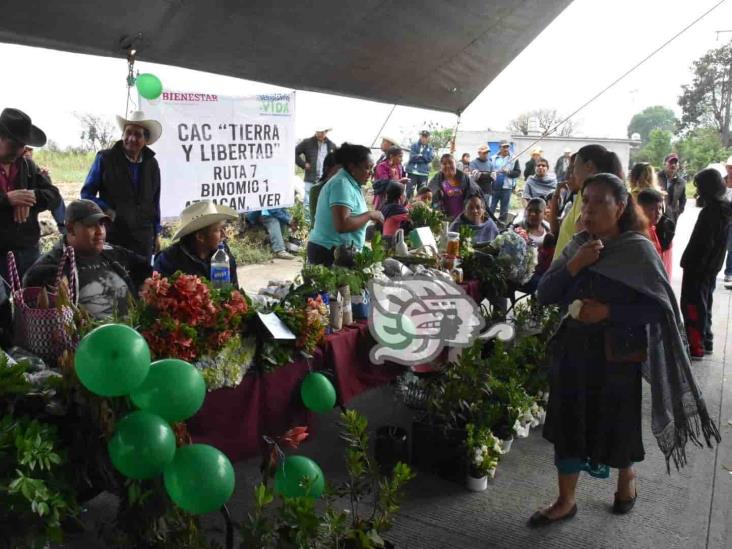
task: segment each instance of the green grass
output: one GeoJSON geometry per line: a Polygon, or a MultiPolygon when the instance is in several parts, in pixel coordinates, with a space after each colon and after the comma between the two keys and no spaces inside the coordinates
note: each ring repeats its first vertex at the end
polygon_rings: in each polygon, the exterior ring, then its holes
{"type": "Polygon", "coordinates": [[[34,155],[34,159],[37,164],[48,168],[54,181],[68,183],[77,183],[81,184],[85,179],[88,172],[95,158],[95,152],[59,152],[44,150],[39,150],[34,155]]]}
{"type": "Polygon", "coordinates": [[[267,233],[264,227],[250,227],[242,234],[228,240],[228,244],[237,262],[238,266],[257,263],[265,263],[273,259],[273,254],[268,239],[267,233]]]}

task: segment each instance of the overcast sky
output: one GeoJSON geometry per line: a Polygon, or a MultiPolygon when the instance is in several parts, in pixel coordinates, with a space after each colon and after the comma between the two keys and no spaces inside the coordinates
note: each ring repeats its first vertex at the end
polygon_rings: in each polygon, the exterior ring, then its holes
{"type": "MultiPolygon", "coordinates": [[[[485,89],[463,114],[461,128],[505,130],[509,120],[523,111],[539,108],[554,108],[567,115],[719,0],[618,0],[609,3],[596,0],[575,0],[485,89]]],[[[0,44],[0,58],[3,62],[2,106],[14,106],[26,111],[50,138],[62,145],[78,145],[81,130],[73,113],[84,112],[112,116],[125,113],[127,61],[34,48],[0,44]]],[[[681,85],[690,81],[690,64],[710,48],[719,47],[732,38],[732,32],[716,37],[716,30],[732,30],[732,1],[727,1],[627,78],[579,114],[579,135],[622,138],[632,115],[650,105],[661,104],[679,111],[676,103],[681,85]]],[[[310,136],[321,120],[333,125],[332,139],[337,142],[348,141],[370,145],[392,105],[309,92],[297,92],[297,137],[310,136]]],[[[270,85],[139,61],[136,66],[141,72],[152,72],[161,79],[166,89],[215,93],[234,96],[287,90],[270,85]]],[[[397,107],[383,133],[399,136],[412,133],[428,120],[453,127],[456,116],[422,109],[397,107]]]]}

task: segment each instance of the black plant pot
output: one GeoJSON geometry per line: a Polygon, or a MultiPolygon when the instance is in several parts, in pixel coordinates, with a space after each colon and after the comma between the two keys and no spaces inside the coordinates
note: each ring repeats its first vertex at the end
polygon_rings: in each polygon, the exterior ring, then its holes
{"type": "Polygon", "coordinates": [[[409,463],[409,450],[408,435],[406,430],[397,426],[386,425],[378,428],[376,432],[374,454],[382,475],[390,474],[397,462],[409,463]]]}
{"type": "Polygon", "coordinates": [[[412,427],[412,464],[419,470],[431,473],[451,481],[463,483],[466,472],[466,466],[464,452],[464,445],[466,438],[466,433],[465,429],[446,428],[442,425],[436,424],[423,420],[415,420],[412,427]]]}

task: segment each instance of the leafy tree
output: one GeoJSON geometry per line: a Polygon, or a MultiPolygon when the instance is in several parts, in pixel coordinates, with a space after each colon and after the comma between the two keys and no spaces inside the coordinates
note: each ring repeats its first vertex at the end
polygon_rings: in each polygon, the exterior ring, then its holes
{"type": "Polygon", "coordinates": [[[648,144],[650,133],[653,129],[665,130],[663,131],[674,132],[677,126],[678,122],[674,112],[669,108],[659,105],[648,107],[633,116],[627,129],[627,134],[629,138],[635,133],[639,133],[643,145],[648,144]]]}
{"type": "Polygon", "coordinates": [[[693,63],[692,67],[694,75],[692,83],[682,86],[682,94],[679,98],[679,104],[682,109],[681,129],[690,130],[701,127],[713,127],[718,131],[722,146],[729,147],[732,143],[730,135],[732,96],[732,45],[727,45],[709,51],[693,63]]]}
{"type": "MultiPolygon", "coordinates": [[[[519,133],[523,135],[528,135],[530,120],[536,119],[539,130],[544,133],[552,129],[564,119],[564,116],[560,115],[556,109],[536,109],[519,114],[515,119],[509,122],[508,129],[515,133],[519,133]]],[[[572,120],[568,120],[559,127],[555,133],[555,135],[566,137],[573,135],[577,128],[577,123],[572,120]]]]}
{"type": "Polygon", "coordinates": [[[715,128],[700,128],[691,132],[676,143],[676,148],[686,171],[691,174],[705,168],[712,163],[720,162],[724,163],[729,156],[732,155],[732,147],[725,148],[722,144],[719,133],[715,128]]]}
{"type": "Polygon", "coordinates": [[[671,141],[673,136],[670,131],[659,129],[654,129],[650,131],[648,143],[640,149],[634,158],[635,161],[642,162],[648,162],[658,168],[663,167],[665,158],[672,150],[672,145],[671,141]]]}
{"type": "Polygon", "coordinates": [[[117,128],[111,121],[103,117],[88,113],[76,113],[75,116],[79,121],[82,128],[81,139],[83,149],[89,151],[96,151],[111,147],[115,141],[117,134],[117,128]]]}

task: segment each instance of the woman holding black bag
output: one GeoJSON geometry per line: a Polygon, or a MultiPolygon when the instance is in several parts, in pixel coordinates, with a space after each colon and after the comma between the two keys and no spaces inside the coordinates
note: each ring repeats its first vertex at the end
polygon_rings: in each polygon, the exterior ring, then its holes
{"type": "Polygon", "coordinates": [[[669,465],[672,460],[678,469],[686,463],[685,448],[687,441],[720,439],[717,429],[710,419],[700,392],[691,373],[688,351],[680,331],[681,321],[675,298],[659,256],[644,232],[642,219],[623,181],[615,175],[603,173],[589,176],[583,183],[581,194],[584,231],[576,235],[542,279],[538,288],[538,300],[544,304],[559,304],[567,313],[551,343],[551,388],[544,437],[554,444],[555,462],[558,472],[559,496],[552,505],[535,513],[528,522],[533,528],[573,517],[577,511],[575,492],[579,474],[583,470],[594,476],[607,478],[611,467],[619,470],[613,513],[624,514],[633,508],[637,495],[633,463],[644,460],[641,426],[641,376],[650,383],[653,403],[652,430],[669,465]]]}

